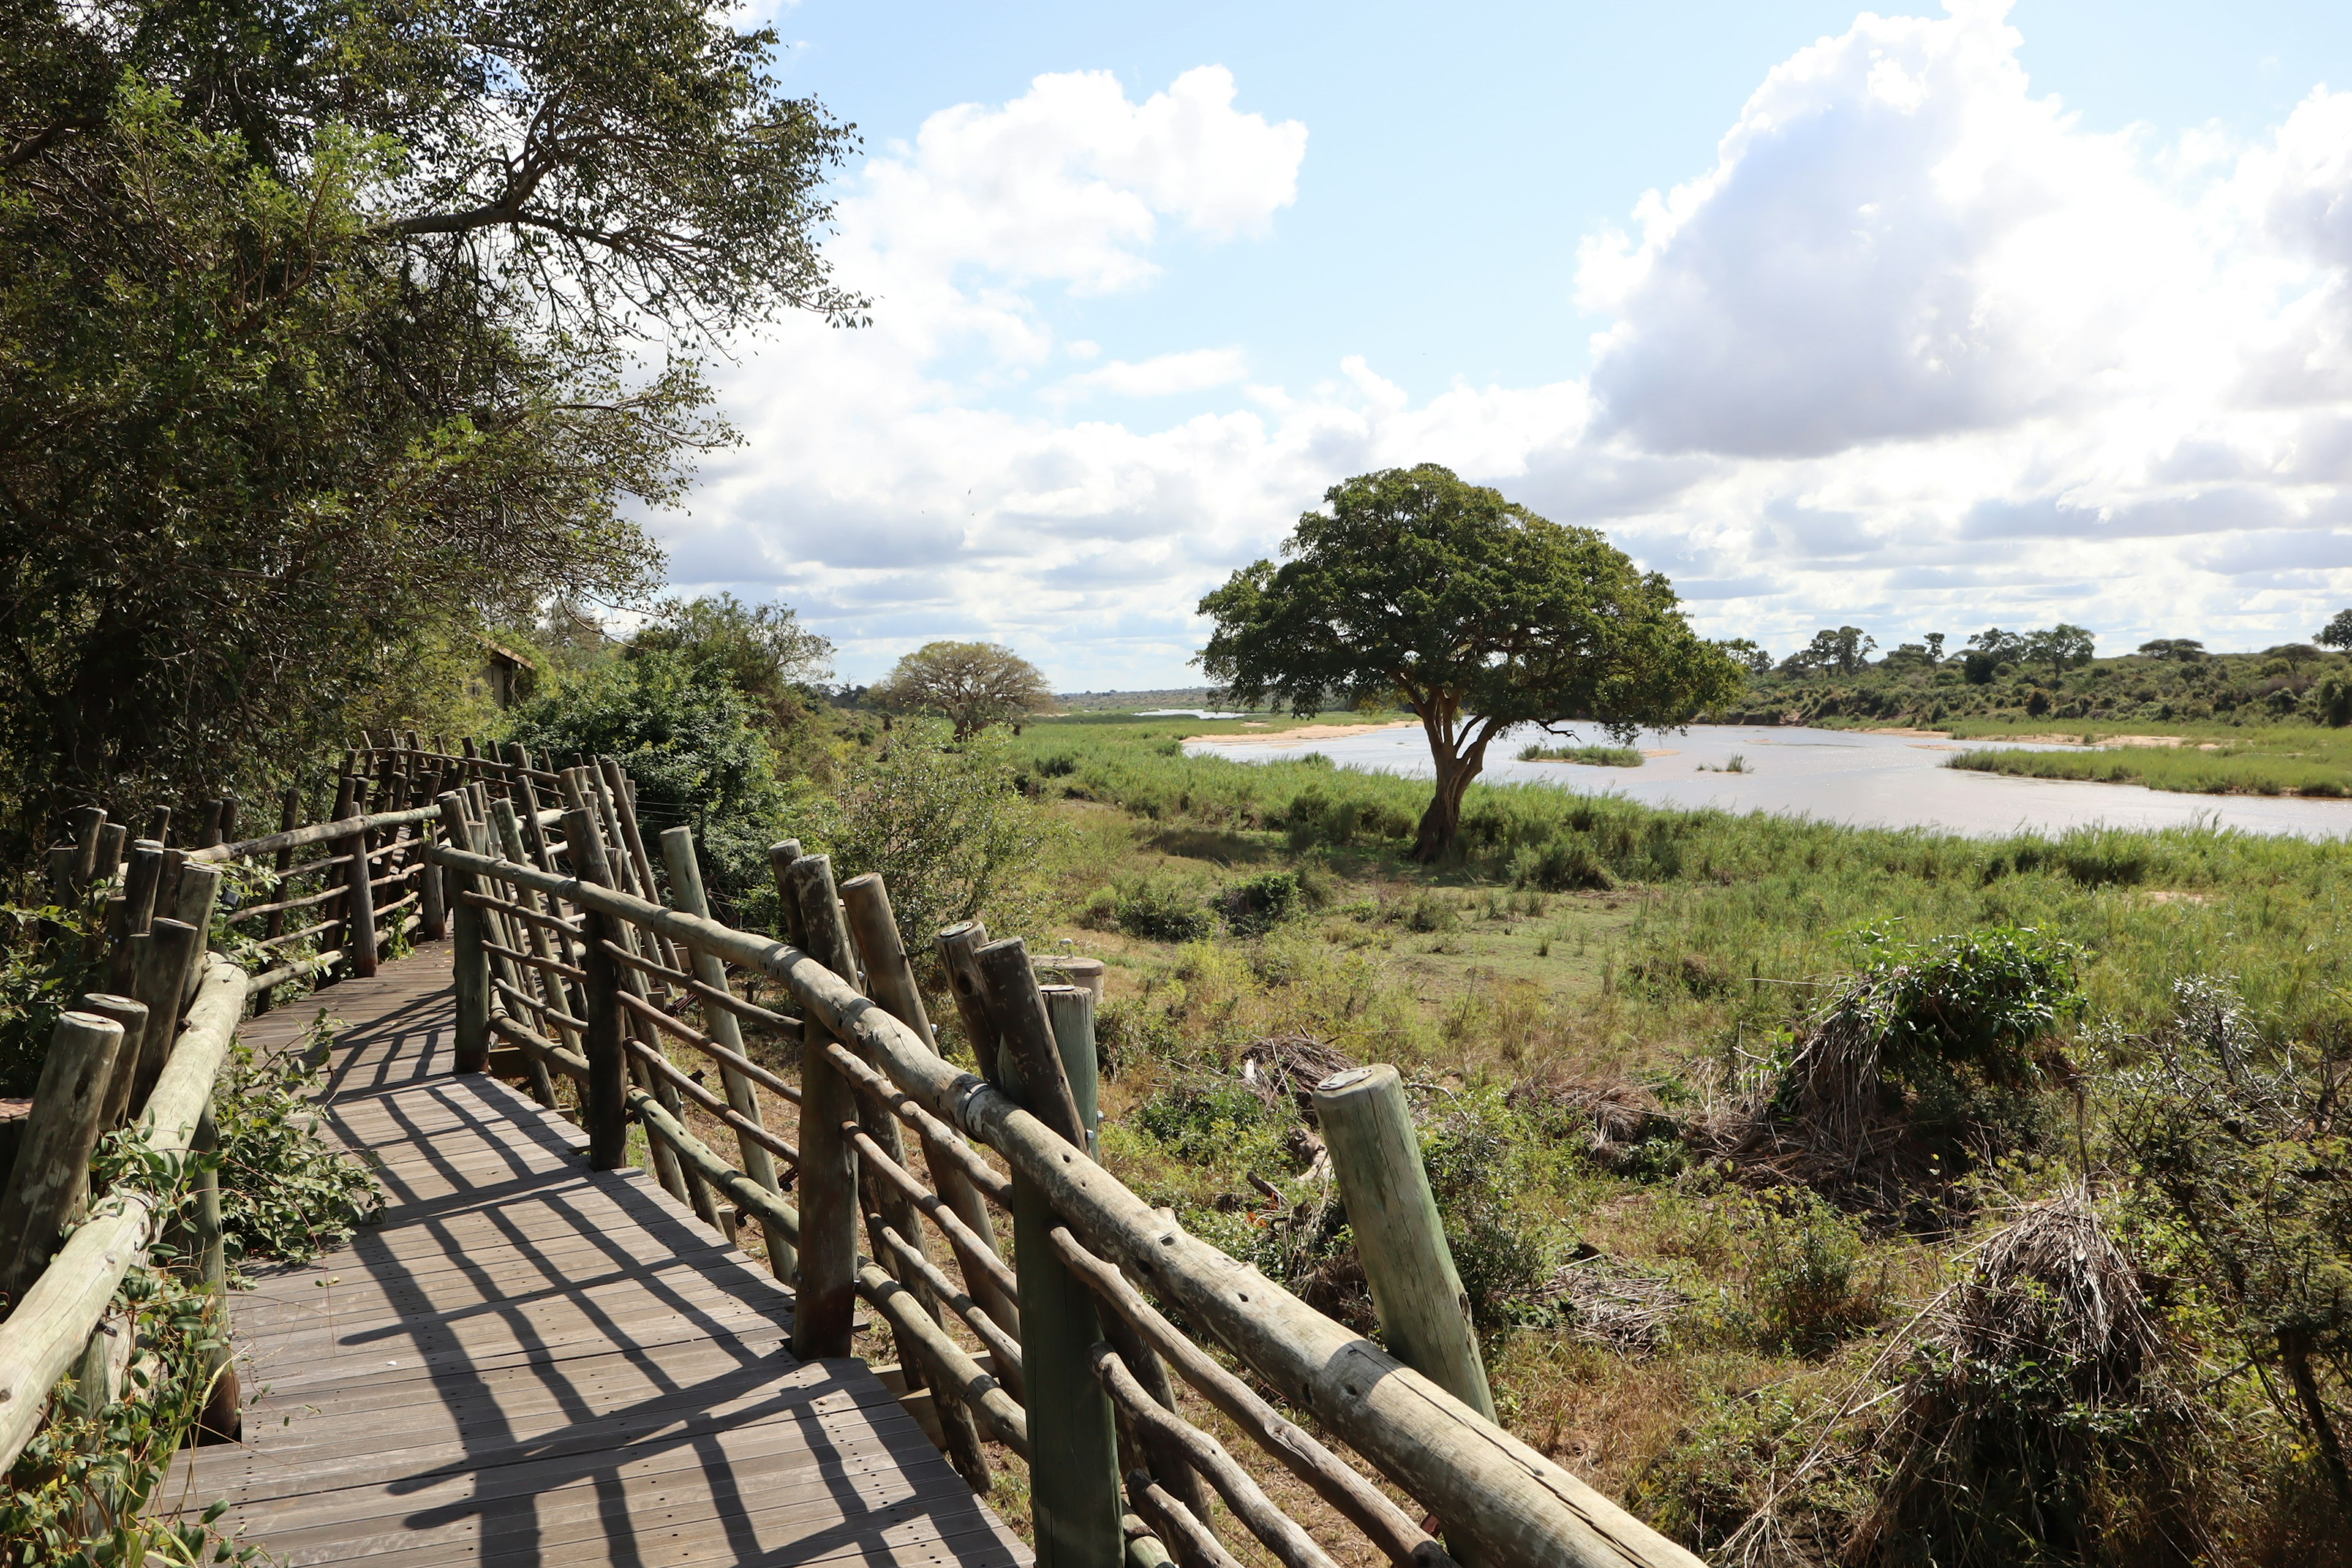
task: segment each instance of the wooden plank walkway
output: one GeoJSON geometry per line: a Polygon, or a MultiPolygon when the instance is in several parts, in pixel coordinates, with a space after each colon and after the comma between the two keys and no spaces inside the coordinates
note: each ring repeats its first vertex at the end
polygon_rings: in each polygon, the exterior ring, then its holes
{"type": "Polygon", "coordinates": [[[367,1558],[393,1568],[478,1564],[931,1564],[1003,1568],[1034,1560],[961,1481],[862,1361],[796,1362],[788,1352],[791,1295],[639,1171],[589,1172],[581,1131],[491,1078],[450,1074],[452,1010],[446,952],[438,945],[247,1025],[243,1037],[264,1051],[294,1044],[320,1005],[352,1025],[334,1040],[324,1110],[334,1131],[376,1163],[387,1213],[347,1248],[310,1266],[266,1270],[231,1303],[247,1404],[244,1443],[183,1452],[168,1497],[191,1512],[226,1496],[229,1524],[293,1565],[367,1558]]]}

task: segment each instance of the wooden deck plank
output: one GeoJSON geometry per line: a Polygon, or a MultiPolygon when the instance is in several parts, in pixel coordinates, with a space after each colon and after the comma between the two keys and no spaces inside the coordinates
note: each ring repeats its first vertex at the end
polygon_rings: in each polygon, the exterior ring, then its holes
{"type": "Polygon", "coordinates": [[[324,1125],[373,1168],[386,1196],[383,1221],[315,1265],[267,1269],[232,1305],[248,1401],[246,1443],[183,1453],[169,1491],[190,1513],[226,1498],[226,1524],[291,1564],[369,1560],[394,1568],[517,1563],[896,1564],[1004,1568],[1034,1559],[952,1471],[864,1362],[797,1363],[788,1352],[791,1294],[640,1172],[589,1172],[581,1130],[494,1079],[455,1076],[446,952],[437,946],[247,1024],[242,1037],[264,1053],[302,1047],[320,1009],[345,1022],[327,1051],[324,1125]]]}

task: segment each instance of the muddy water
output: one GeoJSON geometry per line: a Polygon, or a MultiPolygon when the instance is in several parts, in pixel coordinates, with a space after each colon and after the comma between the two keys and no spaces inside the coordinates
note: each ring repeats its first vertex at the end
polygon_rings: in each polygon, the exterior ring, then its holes
{"type": "MultiPolygon", "coordinates": [[[[1653,754],[1637,769],[1515,761],[1517,751],[1530,742],[1558,742],[1532,729],[1502,737],[1490,748],[1486,782],[1529,782],[1588,793],[1612,793],[1652,805],[1773,812],[1868,827],[1933,827],[1982,837],[2029,829],[2053,833],[2094,825],[2124,827],[2215,826],[2326,839],[2352,833],[2352,801],[2167,793],[2129,785],[2028,779],[1949,769],[1942,764],[1957,751],[2002,743],[1791,727],[1694,726],[1686,731],[1646,734],[1636,743],[1653,754]],[[1747,772],[1720,772],[1736,756],[1747,772]]],[[[1187,752],[1260,763],[1318,752],[1343,766],[1422,777],[1433,774],[1426,742],[1417,725],[1291,744],[1198,741],[1187,752]]]]}

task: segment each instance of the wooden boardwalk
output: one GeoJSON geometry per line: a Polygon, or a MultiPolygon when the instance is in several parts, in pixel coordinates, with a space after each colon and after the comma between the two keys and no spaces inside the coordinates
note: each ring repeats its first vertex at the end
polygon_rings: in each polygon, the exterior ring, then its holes
{"type": "Polygon", "coordinates": [[[317,1265],[266,1271],[231,1303],[246,1396],[245,1443],[184,1452],[169,1496],[192,1512],[224,1496],[246,1538],[295,1565],[366,1557],[389,1568],[460,1564],[1029,1564],[1033,1557],[968,1489],[862,1361],[794,1361],[789,1293],[638,1171],[589,1172],[581,1131],[491,1078],[453,1076],[448,961],[438,945],[248,1025],[243,1037],[263,1050],[292,1044],[321,1005],[351,1025],[333,1044],[325,1115],[342,1141],[375,1162],[387,1201],[383,1221],[317,1265]]]}

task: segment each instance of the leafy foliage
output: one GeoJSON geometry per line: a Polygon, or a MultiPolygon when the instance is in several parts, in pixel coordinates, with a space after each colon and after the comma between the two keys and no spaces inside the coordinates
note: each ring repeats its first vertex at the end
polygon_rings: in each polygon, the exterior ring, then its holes
{"type": "Polygon", "coordinates": [[[991,724],[1011,721],[1052,706],[1052,695],[1040,671],[1006,647],[990,643],[936,641],[901,658],[887,679],[868,692],[870,700],[897,711],[943,716],[952,721],[956,739],[966,739],[991,724]]]}
{"type": "MultiPolygon", "coordinates": [[[[318,1136],[310,1097],[318,1084],[319,1066],[292,1051],[261,1063],[243,1043],[236,1045],[216,1084],[213,1102],[224,1230],[230,1241],[233,1258],[267,1258],[293,1262],[306,1261],[341,1244],[356,1226],[370,1222],[381,1209],[381,1194],[366,1168],[318,1136]]],[[[313,1035],[334,1026],[321,1013],[313,1035]]]]}
{"type": "Polygon", "coordinates": [[[786,98],[761,64],[773,34],[737,28],[698,1],[425,0],[384,13],[315,0],[179,6],[149,0],[15,0],[0,44],[0,541],[15,573],[0,621],[0,792],[17,853],[67,797],[260,794],[273,773],[346,734],[352,709],[457,647],[467,629],[561,595],[633,599],[656,581],[658,554],[628,513],[674,500],[693,451],[724,438],[693,356],[719,334],[786,307],[856,318],[816,253],[824,174],[853,142],[814,101],[786,98]]]}
{"type": "Polygon", "coordinates": [[[801,625],[793,609],[777,603],[748,606],[730,593],[688,599],[675,596],[665,601],[656,617],[630,639],[625,651],[631,658],[661,651],[681,657],[698,679],[729,685],[754,706],[772,732],[785,730],[806,718],[806,686],[830,677],[833,646],[830,640],[801,625]]]}
{"type": "Polygon", "coordinates": [[[29,1096],[37,1085],[59,1015],[92,988],[103,953],[102,902],[95,899],[75,908],[0,906],[0,921],[8,924],[5,959],[0,959],[0,1095],[29,1096]]]}
{"type": "Polygon", "coordinates": [[[134,1352],[122,1394],[100,1408],[79,1388],[70,1388],[58,1409],[32,1437],[0,1487],[0,1556],[12,1568],[89,1568],[93,1565],[164,1563],[247,1564],[261,1562],[257,1549],[219,1538],[215,1528],[228,1504],[219,1501],[186,1523],[166,1524],[154,1512],[175,1451],[209,1396],[206,1357],[226,1342],[220,1300],[160,1263],[128,1272],[108,1315],[111,1331],[131,1335],[134,1352]]]}
{"type": "Polygon", "coordinates": [[[575,752],[615,757],[637,788],[637,810],[649,839],[657,829],[683,823],[695,828],[709,892],[722,910],[734,910],[768,885],[766,849],[775,837],[785,799],[770,745],[758,730],[752,707],[730,684],[705,679],[684,650],[653,649],[628,659],[604,661],[510,711],[509,737],[563,759],[575,752]]]}
{"type": "Polygon", "coordinates": [[[1326,492],[1327,511],[1304,514],[1285,546],[1286,563],[1255,562],[1199,604],[1216,625],[1200,662],[1244,705],[1279,698],[1302,716],[1326,706],[1400,702],[1421,718],[1436,762],[1436,790],[1418,828],[1415,857],[1432,861],[1454,847],[1465,788],[1482,770],[1492,737],[1515,724],[1594,722],[1622,742],[1643,727],[1678,725],[1737,695],[1743,675],[1724,651],[1693,634],[1664,576],[1642,574],[1596,531],[1562,527],[1433,464],[1349,479],[1326,492]]]}
{"type": "Polygon", "coordinates": [[[906,948],[919,963],[927,963],[936,931],[955,921],[985,918],[995,936],[1036,934],[1042,914],[1034,879],[1036,858],[1050,832],[1049,821],[1019,789],[1000,738],[985,733],[959,741],[942,721],[915,720],[899,724],[879,752],[848,763],[837,796],[814,803],[808,837],[833,854],[839,877],[878,872],[886,882],[906,948]]]}

